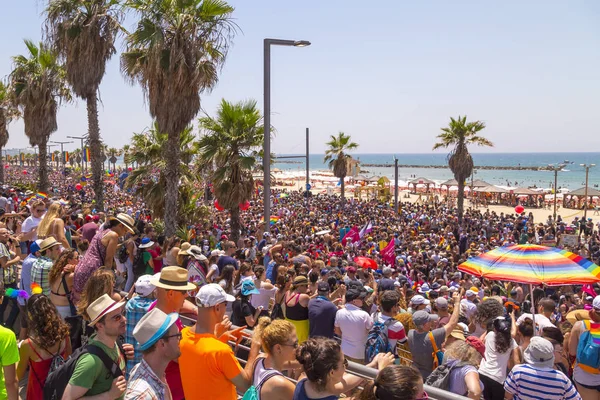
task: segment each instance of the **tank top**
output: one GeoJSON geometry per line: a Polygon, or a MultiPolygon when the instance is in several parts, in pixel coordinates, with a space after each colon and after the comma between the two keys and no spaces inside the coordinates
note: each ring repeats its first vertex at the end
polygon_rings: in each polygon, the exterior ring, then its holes
{"type": "Polygon", "coordinates": [[[283,375],[280,371],[270,368],[266,368],[264,365],[264,358],[259,358],[255,365],[253,376],[253,385],[256,389],[258,396],[258,400],[262,399],[261,398],[261,393],[262,385],[269,379],[274,376],[283,375]]]}
{"type": "Polygon", "coordinates": [[[286,304],[285,311],[285,317],[290,320],[301,321],[308,320],[308,307],[303,307],[299,302],[300,293],[299,293],[289,299],[286,299],[285,304],[286,304]],[[290,300],[294,300],[292,299],[296,299],[296,304],[293,306],[289,306],[290,300]]]}
{"type": "MultiPolygon", "coordinates": [[[[36,361],[29,359],[29,364],[30,368],[29,373],[26,397],[28,399],[43,399],[43,388],[51,366],[54,355],[47,359],[43,359],[41,355],[36,350],[30,338],[28,339],[30,347],[40,360],[36,361]]],[[[66,343],[60,345],[58,354],[60,354],[63,358],[66,358],[66,343]],[[61,347],[63,351],[59,351],[61,347]]]]}
{"type": "Polygon", "coordinates": [[[339,398],[336,396],[332,396],[334,395],[314,399],[307,396],[305,386],[307,379],[303,379],[297,383],[295,391],[294,390],[293,400],[336,400],[339,398]]]}

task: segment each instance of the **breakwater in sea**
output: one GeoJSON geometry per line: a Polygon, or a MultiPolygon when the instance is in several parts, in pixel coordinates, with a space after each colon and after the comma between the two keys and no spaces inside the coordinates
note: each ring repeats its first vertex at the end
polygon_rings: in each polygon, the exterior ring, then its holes
{"type": "MultiPolygon", "coordinates": [[[[474,166],[474,169],[483,170],[501,170],[524,171],[550,171],[554,170],[550,167],[528,166],[489,166],[483,165],[481,166],[474,166]]],[[[449,165],[419,165],[399,164],[398,167],[401,168],[414,168],[437,169],[447,169],[449,165]]],[[[371,163],[361,163],[360,166],[363,167],[389,168],[394,167],[394,163],[379,163],[375,164],[371,163]]]]}

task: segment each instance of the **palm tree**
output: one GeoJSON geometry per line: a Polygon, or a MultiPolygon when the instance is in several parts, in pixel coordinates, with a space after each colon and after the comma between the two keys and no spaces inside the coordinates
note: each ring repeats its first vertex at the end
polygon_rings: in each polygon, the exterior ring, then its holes
{"type": "Polygon", "coordinates": [[[114,44],[117,37],[122,28],[120,24],[123,15],[119,0],[50,0],[47,9],[46,31],[49,43],[56,49],[65,62],[67,79],[75,94],[87,102],[89,142],[90,148],[93,186],[96,204],[96,208],[103,210],[103,172],[100,146],[101,142],[97,108],[98,96],[98,89],[105,74],[106,63],[116,52],[114,44]]]}
{"type": "MultiPolygon", "coordinates": [[[[11,97],[10,88],[2,81],[0,81],[0,158],[1,160],[2,150],[8,142],[9,137],[8,126],[12,118],[16,116],[16,110],[12,104],[10,97],[11,97]]],[[[4,166],[0,165],[0,183],[4,183],[4,166]]]]}
{"type": "Polygon", "coordinates": [[[205,134],[199,141],[199,154],[201,162],[208,164],[214,164],[214,169],[210,175],[216,197],[221,206],[230,211],[232,240],[237,243],[240,232],[240,212],[239,205],[251,199],[254,186],[254,181],[252,175],[264,137],[264,127],[261,114],[256,105],[256,101],[252,100],[233,104],[222,100],[217,111],[217,118],[206,116],[199,119],[199,127],[204,130],[205,134]]]}
{"type": "Polygon", "coordinates": [[[110,155],[109,162],[113,164],[113,171],[116,171],[116,165],[117,157],[121,155],[121,153],[119,149],[115,148],[108,148],[107,150],[107,154],[110,155]]]}
{"type": "Polygon", "coordinates": [[[223,64],[236,26],[230,20],[234,9],[223,0],[197,0],[177,1],[131,0],[129,5],[140,14],[137,29],[126,37],[126,50],[121,57],[121,68],[124,75],[132,81],[140,84],[146,94],[151,116],[156,120],[158,129],[169,137],[163,149],[163,157],[166,162],[165,234],[169,236],[176,233],[178,190],[180,183],[180,136],[200,110],[200,94],[215,87],[219,69],[223,64]]]}
{"type": "Polygon", "coordinates": [[[325,155],[324,162],[328,163],[329,167],[333,172],[336,177],[340,179],[341,185],[341,194],[342,202],[344,202],[345,196],[345,185],[344,180],[348,173],[348,164],[352,157],[347,153],[358,148],[358,144],[354,142],[351,142],[351,137],[340,131],[337,136],[331,135],[330,137],[330,141],[325,144],[330,147],[326,150],[325,155]]]}
{"type": "Polygon", "coordinates": [[[64,68],[59,62],[57,55],[53,50],[41,43],[37,46],[31,41],[25,39],[25,44],[28,50],[28,56],[22,55],[13,57],[13,70],[10,75],[11,86],[13,90],[13,97],[15,105],[19,107],[23,116],[26,135],[29,139],[31,146],[38,146],[40,159],[39,168],[39,182],[38,186],[40,191],[47,191],[49,185],[47,163],[47,143],[50,135],[58,129],[56,116],[59,103],[62,99],[70,101],[70,93],[66,85],[64,68]]]}
{"type": "MultiPolygon", "coordinates": [[[[157,218],[164,218],[166,191],[166,162],[162,155],[162,150],[168,139],[167,135],[159,132],[156,122],[152,127],[141,133],[134,133],[131,141],[132,145],[125,161],[129,163],[137,162],[138,168],[131,172],[125,182],[125,187],[132,189],[140,196],[152,211],[153,216],[157,218]]],[[[179,165],[180,183],[177,193],[178,193],[179,218],[178,223],[185,224],[203,217],[207,212],[206,208],[196,207],[193,199],[196,194],[194,187],[195,177],[188,163],[197,151],[197,145],[196,138],[190,126],[181,133],[180,140],[180,148],[181,160],[179,165]]]]}
{"type": "Polygon", "coordinates": [[[123,145],[122,150],[121,148],[121,153],[123,156],[125,167],[126,170],[128,170],[128,160],[127,162],[128,155],[131,149],[131,146],[129,145],[123,145]]]}
{"type": "Polygon", "coordinates": [[[80,148],[77,148],[71,153],[70,158],[74,160],[79,166],[82,171],[83,171],[82,164],[81,166],[82,158],[82,152],[80,148]]]}
{"type": "Polygon", "coordinates": [[[462,224],[464,209],[464,194],[465,180],[472,174],[474,163],[467,146],[473,144],[480,146],[484,146],[493,147],[493,143],[487,139],[477,134],[486,127],[484,122],[479,121],[467,122],[466,117],[459,116],[456,120],[452,117],[448,127],[441,128],[442,132],[436,137],[439,141],[433,146],[433,150],[454,146],[448,156],[448,164],[458,184],[457,206],[458,210],[458,223],[462,224]]]}
{"type": "Polygon", "coordinates": [[[54,161],[56,162],[56,167],[58,171],[60,167],[61,157],[61,152],[58,150],[56,150],[52,153],[54,157],[54,161]]]}

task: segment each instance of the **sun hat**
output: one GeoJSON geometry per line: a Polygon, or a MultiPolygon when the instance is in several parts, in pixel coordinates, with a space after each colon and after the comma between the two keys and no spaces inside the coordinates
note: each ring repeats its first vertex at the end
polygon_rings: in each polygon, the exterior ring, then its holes
{"type": "Polygon", "coordinates": [[[60,241],[59,243],[54,237],[48,237],[41,242],[39,246],[41,252],[45,251],[57,245],[60,245],[60,241]]]}
{"type": "Polygon", "coordinates": [[[430,301],[424,298],[424,297],[420,295],[416,295],[411,298],[410,303],[414,305],[423,305],[421,304],[429,305],[430,303],[430,301]]]}
{"type": "Polygon", "coordinates": [[[242,281],[240,290],[242,295],[246,296],[254,294],[260,294],[260,292],[256,287],[254,283],[251,279],[247,279],[247,280],[242,281]]]}
{"type": "Polygon", "coordinates": [[[450,336],[462,341],[465,341],[465,337],[464,332],[462,328],[457,326],[451,331],[450,336]]]}
{"type": "Polygon", "coordinates": [[[135,292],[139,295],[143,297],[147,297],[153,293],[156,288],[151,282],[153,275],[146,274],[148,275],[143,275],[139,277],[135,283],[135,292]]]}
{"type": "Polygon", "coordinates": [[[176,322],[179,317],[179,313],[174,313],[166,314],[158,308],[154,308],[140,319],[134,328],[133,333],[134,338],[137,340],[139,346],[139,350],[143,351],[148,349],[167,333],[171,326],[176,322]]]}
{"type": "Polygon", "coordinates": [[[211,257],[216,256],[222,256],[223,254],[223,252],[217,249],[213,250],[212,250],[210,254],[211,257]]]}
{"type": "Polygon", "coordinates": [[[183,242],[180,247],[180,249],[178,253],[179,256],[184,255],[190,255],[189,252],[190,247],[191,249],[191,244],[187,242],[183,242]]]}
{"type": "Polygon", "coordinates": [[[150,238],[146,237],[141,240],[139,247],[141,249],[149,248],[153,246],[154,244],[154,243],[150,238]]]}
{"type": "Polygon", "coordinates": [[[544,368],[553,368],[554,364],[554,347],[550,341],[544,338],[537,336],[535,336],[530,339],[530,343],[524,353],[524,359],[526,363],[535,367],[544,368]]]}
{"type": "Polygon", "coordinates": [[[428,284],[427,283],[423,283],[420,288],[419,291],[419,293],[427,293],[431,290],[428,284]]]}
{"type": "Polygon", "coordinates": [[[133,234],[135,233],[135,229],[134,228],[135,222],[132,217],[127,214],[123,213],[120,213],[113,217],[110,217],[110,220],[116,220],[120,223],[125,226],[128,231],[133,234]]]}
{"type": "Polygon", "coordinates": [[[151,279],[150,283],[159,288],[183,291],[197,289],[196,285],[188,281],[188,272],[186,269],[175,266],[169,266],[162,269],[158,278],[156,276],[151,279]]]}
{"type": "Polygon", "coordinates": [[[432,316],[427,311],[421,310],[420,311],[416,311],[412,316],[413,321],[416,326],[421,326],[431,321],[432,320],[432,316]]]}
{"type": "Polygon", "coordinates": [[[196,295],[196,303],[198,307],[205,308],[213,307],[224,302],[231,302],[235,301],[235,297],[225,292],[225,291],[220,285],[212,283],[202,286],[196,295]]]}
{"type": "Polygon", "coordinates": [[[123,301],[115,302],[108,294],[104,294],[97,299],[88,306],[86,310],[87,313],[90,318],[88,325],[93,326],[105,315],[124,306],[125,302],[123,301]]]}
{"type": "Polygon", "coordinates": [[[478,337],[474,336],[468,336],[466,339],[467,344],[468,344],[480,353],[483,358],[485,359],[485,344],[478,337]]]}
{"type": "Polygon", "coordinates": [[[308,280],[305,276],[301,275],[294,277],[293,285],[296,286],[304,285],[308,285],[308,280]]]}
{"type": "Polygon", "coordinates": [[[189,247],[188,254],[195,258],[196,260],[201,261],[205,261],[208,259],[202,253],[202,251],[200,247],[193,245],[189,247]]]}

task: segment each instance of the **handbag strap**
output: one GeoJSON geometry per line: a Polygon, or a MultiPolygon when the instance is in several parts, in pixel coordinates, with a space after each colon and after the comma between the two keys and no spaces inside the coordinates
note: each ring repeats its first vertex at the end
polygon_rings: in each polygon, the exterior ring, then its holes
{"type": "Polygon", "coordinates": [[[433,350],[436,355],[439,351],[437,346],[435,342],[435,340],[431,331],[428,334],[428,336],[432,345],[433,350]]]}

